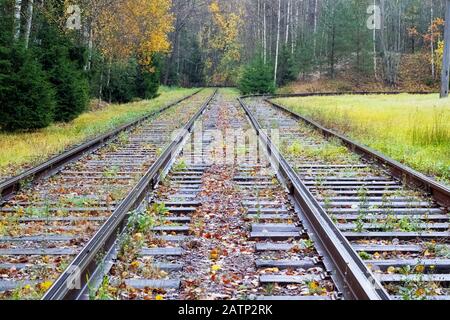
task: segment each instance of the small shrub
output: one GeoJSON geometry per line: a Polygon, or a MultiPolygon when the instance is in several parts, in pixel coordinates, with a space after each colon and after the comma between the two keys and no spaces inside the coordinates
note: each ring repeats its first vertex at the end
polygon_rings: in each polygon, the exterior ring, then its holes
{"type": "Polygon", "coordinates": [[[247,66],[245,68],[239,82],[239,88],[244,95],[249,94],[273,94],[275,91],[275,86],[272,72],[272,68],[264,63],[260,57],[251,63],[247,66]]]}

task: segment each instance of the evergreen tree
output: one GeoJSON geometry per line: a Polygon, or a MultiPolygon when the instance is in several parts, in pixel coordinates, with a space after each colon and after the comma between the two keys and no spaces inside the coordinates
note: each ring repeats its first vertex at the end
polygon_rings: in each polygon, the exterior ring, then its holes
{"type": "Polygon", "coordinates": [[[183,72],[186,77],[186,85],[191,86],[196,86],[198,87],[203,85],[205,81],[204,76],[204,69],[205,67],[200,46],[199,42],[195,39],[192,39],[191,43],[190,48],[191,53],[188,60],[186,61],[183,72]]]}
{"type": "Polygon", "coordinates": [[[239,88],[243,94],[266,94],[275,93],[275,88],[272,71],[274,69],[269,65],[265,65],[261,58],[257,58],[245,67],[242,75],[239,81],[239,88]]]}
{"type": "Polygon", "coordinates": [[[85,63],[85,53],[79,48],[74,46],[71,40],[68,36],[61,34],[56,27],[47,21],[43,21],[38,38],[41,40],[38,49],[40,53],[40,59],[45,71],[49,74],[49,79],[56,91],[55,121],[68,122],[74,119],[86,110],[89,100],[89,84],[82,68],[85,63]]]}
{"type": "Polygon", "coordinates": [[[157,96],[160,83],[160,70],[161,60],[159,56],[155,56],[153,59],[153,63],[152,66],[138,66],[137,75],[136,80],[137,96],[143,99],[151,99],[157,96]]]}
{"type": "Polygon", "coordinates": [[[288,83],[297,79],[296,72],[296,67],[294,61],[293,56],[289,48],[285,44],[281,50],[279,63],[277,81],[280,86],[286,85],[288,83]]]}
{"type": "Polygon", "coordinates": [[[45,74],[40,65],[33,56],[32,53],[20,45],[16,45],[10,48],[0,45],[0,128],[4,130],[11,131],[44,128],[51,124],[53,119],[54,107],[54,91],[48,82],[45,74]]]}
{"type": "Polygon", "coordinates": [[[11,13],[13,9],[13,1],[0,0],[0,129],[11,131],[43,128],[49,125],[53,121],[54,93],[41,66],[35,58],[32,51],[26,50],[21,43],[15,43],[12,32],[13,28],[13,21],[11,13]]]}
{"type": "Polygon", "coordinates": [[[115,63],[111,65],[110,75],[109,86],[105,88],[105,96],[110,102],[117,103],[126,103],[131,101],[138,95],[136,86],[137,72],[138,66],[136,60],[132,59],[126,63],[115,63]]]}

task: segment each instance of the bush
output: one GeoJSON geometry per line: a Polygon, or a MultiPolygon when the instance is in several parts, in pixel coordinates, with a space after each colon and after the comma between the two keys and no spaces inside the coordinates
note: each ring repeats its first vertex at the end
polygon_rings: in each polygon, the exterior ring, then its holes
{"type": "Polygon", "coordinates": [[[4,130],[10,131],[45,128],[52,123],[54,112],[54,92],[48,81],[45,73],[30,51],[18,45],[11,48],[4,47],[0,47],[0,127],[4,130]]]}
{"type": "Polygon", "coordinates": [[[137,97],[144,99],[151,99],[156,97],[157,95],[160,84],[160,73],[158,67],[153,67],[153,70],[151,72],[144,68],[139,66],[137,71],[136,84],[137,97]]]}
{"type": "Polygon", "coordinates": [[[244,95],[249,94],[271,94],[275,92],[275,86],[272,71],[273,70],[271,66],[265,64],[261,58],[257,58],[247,66],[246,66],[240,79],[238,86],[244,95]]]}
{"type": "Polygon", "coordinates": [[[126,103],[131,101],[137,96],[136,87],[137,68],[137,64],[135,61],[131,61],[128,63],[116,63],[111,66],[109,86],[105,87],[105,95],[106,99],[110,102],[117,103],[126,103]]]}
{"type": "Polygon", "coordinates": [[[160,84],[159,80],[160,76],[158,68],[154,67],[151,73],[146,67],[140,66],[135,59],[132,59],[126,63],[116,63],[111,66],[109,86],[105,87],[105,96],[110,102],[125,103],[132,101],[136,98],[145,99],[151,99],[157,96],[158,89],[160,84]]]}

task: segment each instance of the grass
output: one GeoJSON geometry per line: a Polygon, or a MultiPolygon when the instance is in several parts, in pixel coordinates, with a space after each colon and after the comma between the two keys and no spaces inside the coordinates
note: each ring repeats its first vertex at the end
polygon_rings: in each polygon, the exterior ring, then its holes
{"type": "Polygon", "coordinates": [[[274,100],[300,114],[315,120],[328,128],[336,130],[411,167],[440,181],[448,184],[450,180],[450,100],[440,100],[436,94],[422,95],[400,94],[402,95],[375,95],[361,96],[353,95],[322,97],[288,98],[274,100]]]}
{"type": "Polygon", "coordinates": [[[160,96],[155,99],[120,105],[110,105],[100,110],[85,113],[73,121],[67,124],[55,124],[47,128],[33,132],[19,133],[0,133],[0,177],[8,177],[16,174],[28,167],[41,163],[48,159],[54,155],[62,152],[70,147],[83,142],[91,138],[100,134],[105,133],[141,117],[170,103],[180,99],[194,92],[197,89],[190,89],[170,88],[162,87],[160,90],[160,96]]]}

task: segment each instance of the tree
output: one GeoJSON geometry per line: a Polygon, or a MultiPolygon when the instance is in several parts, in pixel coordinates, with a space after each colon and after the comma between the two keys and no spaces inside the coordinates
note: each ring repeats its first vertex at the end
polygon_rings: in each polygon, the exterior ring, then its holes
{"type": "Polygon", "coordinates": [[[278,85],[282,86],[292,81],[296,80],[297,77],[296,66],[295,67],[293,56],[288,46],[283,44],[280,55],[280,65],[278,69],[278,73],[277,77],[278,81],[278,85]]]}
{"type": "Polygon", "coordinates": [[[239,9],[229,14],[225,14],[217,1],[213,1],[209,6],[209,10],[212,16],[212,24],[210,28],[206,28],[204,32],[209,35],[206,39],[206,45],[208,49],[208,53],[207,60],[205,64],[210,81],[215,84],[229,85],[234,84],[239,73],[237,73],[241,57],[241,45],[239,41],[239,31],[242,21],[241,14],[239,9]]]}
{"type": "Polygon", "coordinates": [[[53,119],[55,103],[54,100],[54,91],[48,82],[45,74],[40,65],[30,52],[20,45],[16,45],[9,49],[0,44],[0,129],[10,131],[46,128],[51,123],[53,119]]]}
{"type": "Polygon", "coordinates": [[[188,49],[190,53],[190,57],[186,58],[183,69],[183,74],[185,77],[182,83],[183,85],[192,86],[203,86],[205,82],[204,75],[204,69],[205,67],[203,59],[202,53],[199,42],[195,39],[191,39],[190,42],[191,46],[188,49]]]}
{"type": "Polygon", "coordinates": [[[161,57],[155,56],[152,60],[152,67],[144,67],[140,65],[137,66],[137,71],[136,86],[137,96],[143,99],[150,99],[155,98],[158,94],[158,89],[160,85],[160,65],[161,57]]]}
{"type": "MultiPolygon", "coordinates": [[[[137,88],[138,70],[138,64],[135,59],[131,59],[126,62],[121,62],[113,63],[111,67],[111,76],[109,86],[105,89],[105,94],[109,101],[113,103],[126,103],[132,101],[132,99],[138,96],[137,88]]],[[[143,82],[143,78],[139,79],[143,82]]]]}
{"type": "Polygon", "coordinates": [[[448,96],[449,85],[450,75],[450,0],[446,1],[445,25],[444,41],[445,45],[443,56],[442,68],[441,77],[441,89],[440,94],[441,98],[447,98],[448,96]]]}
{"type": "Polygon", "coordinates": [[[41,66],[35,57],[32,51],[26,49],[20,42],[16,41],[17,32],[16,28],[17,24],[17,3],[21,4],[21,1],[0,0],[0,129],[11,131],[19,130],[38,129],[48,126],[53,121],[54,97],[54,93],[41,66]]]}
{"type": "Polygon", "coordinates": [[[276,49],[275,58],[274,77],[274,83],[276,86],[277,81],[278,67],[279,60],[278,62],[279,57],[280,37],[280,30],[281,10],[281,0],[278,0],[278,11],[277,28],[277,32],[276,49]]]}
{"type": "Polygon", "coordinates": [[[48,75],[51,83],[55,89],[56,93],[56,103],[54,120],[68,123],[74,119],[86,110],[89,100],[89,90],[87,78],[84,73],[82,67],[85,63],[84,58],[84,54],[79,52],[68,37],[59,33],[57,28],[47,21],[43,21],[40,32],[38,36],[41,41],[38,48],[40,55],[40,61],[48,75]]]}
{"type": "Polygon", "coordinates": [[[254,59],[251,63],[246,66],[239,81],[239,88],[243,94],[270,94],[275,92],[275,86],[273,80],[272,70],[272,66],[265,64],[263,59],[258,54],[258,58],[254,59]]]}

